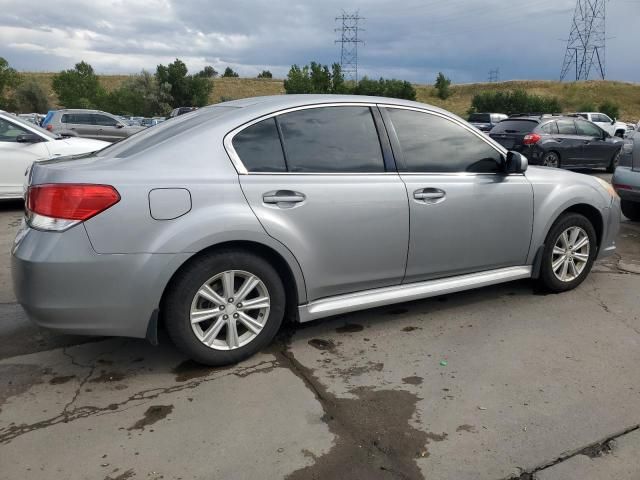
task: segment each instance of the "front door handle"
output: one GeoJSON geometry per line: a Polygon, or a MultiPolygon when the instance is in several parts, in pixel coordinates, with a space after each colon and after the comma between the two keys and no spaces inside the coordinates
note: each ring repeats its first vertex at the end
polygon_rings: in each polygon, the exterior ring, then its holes
{"type": "Polygon", "coordinates": [[[414,199],[427,203],[438,203],[444,199],[446,195],[446,191],[436,188],[425,188],[414,191],[413,195],[414,199]]]}
{"type": "Polygon", "coordinates": [[[303,194],[298,192],[287,190],[280,190],[266,193],[263,196],[263,202],[267,204],[284,204],[285,207],[288,204],[300,203],[304,201],[307,197],[303,194]]]}

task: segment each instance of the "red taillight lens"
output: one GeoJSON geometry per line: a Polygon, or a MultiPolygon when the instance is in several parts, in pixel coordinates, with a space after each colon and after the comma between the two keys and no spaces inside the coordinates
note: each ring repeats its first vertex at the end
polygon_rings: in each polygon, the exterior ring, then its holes
{"type": "Polygon", "coordinates": [[[524,145],[531,145],[537,143],[541,138],[542,137],[538,134],[532,133],[533,134],[529,134],[525,135],[523,142],[524,145]]]}
{"type": "Polygon", "coordinates": [[[622,184],[613,184],[613,186],[615,189],[624,190],[632,190],[632,188],[630,185],[622,184]]]}
{"type": "Polygon", "coordinates": [[[49,124],[45,126],[46,130],[51,131],[53,130],[53,126],[50,124],[49,124]]]}
{"type": "Polygon", "coordinates": [[[76,184],[46,184],[30,186],[27,193],[27,208],[30,212],[40,215],[57,219],[84,221],[111,207],[120,200],[120,196],[113,186],[105,185],[76,184]]]}

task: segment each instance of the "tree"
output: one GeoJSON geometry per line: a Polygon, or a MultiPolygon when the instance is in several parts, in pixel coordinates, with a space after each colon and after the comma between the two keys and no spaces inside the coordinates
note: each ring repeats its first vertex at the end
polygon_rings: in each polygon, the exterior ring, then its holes
{"type": "Polygon", "coordinates": [[[91,65],[83,61],[75,65],[74,69],[64,70],[54,77],[52,83],[53,89],[57,95],[60,104],[67,108],[92,108],[96,106],[106,94],[104,90],[100,85],[98,79],[91,65]]]}
{"type": "Polygon", "coordinates": [[[270,79],[273,77],[272,73],[268,70],[264,70],[256,76],[258,77],[256,78],[266,78],[270,79]]]}
{"type": "Polygon", "coordinates": [[[599,111],[609,116],[610,118],[615,119],[619,118],[620,114],[619,110],[619,105],[616,104],[610,101],[604,101],[599,107],[599,111]]]}
{"type": "Polygon", "coordinates": [[[31,80],[19,85],[14,92],[14,98],[18,111],[22,113],[26,113],[37,112],[42,113],[47,112],[50,108],[50,103],[47,94],[40,84],[33,80],[31,80]]]}
{"type": "Polygon", "coordinates": [[[445,76],[442,72],[439,72],[435,83],[435,87],[437,91],[437,95],[440,99],[445,100],[451,96],[450,86],[451,84],[451,80],[445,76]]]}
{"type": "Polygon", "coordinates": [[[383,77],[378,80],[372,80],[365,76],[360,80],[353,93],[360,95],[380,96],[412,100],[416,100],[416,90],[410,82],[393,79],[385,80],[383,77]]]}
{"type": "Polygon", "coordinates": [[[16,70],[10,67],[6,59],[0,56],[0,108],[8,108],[9,100],[5,96],[5,88],[13,88],[17,87],[20,82],[20,78],[16,70]]]}
{"type": "Polygon", "coordinates": [[[287,94],[300,94],[311,93],[312,89],[308,65],[301,68],[297,65],[293,64],[284,82],[284,87],[287,94]]]}
{"type": "Polygon", "coordinates": [[[235,78],[239,77],[239,74],[234,71],[231,67],[226,67],[226,68],[222,76],[222,77],[229,78],[235,78]]]}
{"type": "Polygon", "coordinates": [[[344,78],[339,64],[333,64],[330,72],[328,65],[322,65],[313,61],[301,68],[297,65],[292,66],[284,82],[284,87],[287,94],[302,94],[315,93],[319,94],[338,93],[346,93],[347,89],[344,82],[344,78]]]}
{"type": "Polygon", "coordinates": [[[213,73],[208,69],[206,74],[203,74],[204,70],[195,75],[189,75],[187,67],[180,59],[176,59],[174,62],[166,66],[161,64],[157,66],[155,78],[160,87],[166,89],[172,98],[170,102],[173,107],[190,106],[202,106],[207,105],[209,96],[213,89],[213,84],[209,76],[204,76],[213,73]]]}
{"type": "Polygon", "coordinates": [[[205,66],[196,76],[200,77],[209,78],[214,78],[218,76],[218,72],[211,66],[205,66]]]}
{"type": "Polygon", "coordinates": [[[172,98],[170,92],[170,85],[167,83],[159,84],[157,80],[150,72],[144,70],[139,74],[130,76],[115,90],[108,95],[108,100],[100,107],[113,113],[124,115],[138,115],[148,117],[168,114],[172,107],[172,98]]]}

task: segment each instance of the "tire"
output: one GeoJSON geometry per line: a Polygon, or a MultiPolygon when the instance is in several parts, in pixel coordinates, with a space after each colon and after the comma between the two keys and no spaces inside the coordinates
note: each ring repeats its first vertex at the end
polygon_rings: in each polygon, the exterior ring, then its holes
{"type": "Polygon", "coordinates": [[[624,136],[625,132],[621,130],[619,130],[615,132],[615,136],[620,138],[624,138],[624,136]]]}
{"type": "Polygon", "coordinates": [[[555,151],[551,151],[544,154],[541,161],[541,166],[546,166],[552,168],[560,168],[561,164],[560,160],[560,156],[555,151]]]}
{"type": "Polygon", "coordinates": [[[634,202],[627,200],[621,200],[621,208],[623,215],[629,219],[629,220],[637,222],[640,221],[640,202],[634,202]]]}
{"type": "MultiPolygon", "coordinates": [[[[584,281],[591,269],[597,253],[597,240],[595,230],[590,221],[581,214],[573,213],[565,213],[559,217],[551,228],[547,236],[543,253],[539,281],[546,290],[557,293],[574,289],[584,281]],[[585,237],[589,240],[586,246],[573,251],[565,249],[564,242],[561,237],[565,232],[569,232],[569,241],[573,232],[579,232],[574,244],[580,244],[585,237]],[[568,262],[560,260],[567,255],[553,252],[557,244],[559,250],[569,251],[571,255],[568,262]],[[560,262],[559,267],[554,272],[554,262],[560,262]],[[562,280],[565,262],[567,266],[566,275],[562,280]],[[571,263],[575,265],[575,269],[571,269],[571,263]]],[[[571,247],[571,241],[568,246],[571,247]]]]}
{"type": "Polygon", "coordinates": [[[236,363],[253,355],[265,347],[271,342],[281,326],[285,308],[285,292],[281,278],[271,264],[263,258],[242,250],[226,249],[197,256],[178,273],[171,283],[163,305],[163,320],[170,337],[178,349],[197,362],[211,366],[222,366],[236,363]],[[232,291],[234,295],[243,295],[242,288],[255,284],[242,298],[230,298],[228,292],[232,291]],[[251,302],[259,308],[249,308],[241,302],[251,302]],[[192,323],[192,319],[200,321],[192,323]]]}
{"type": "Polygon", "coordinates": [[[620,148],[614,155],[606,169],[607,173],[613,173],[617,167],[618,166],[621,154],[621,150],[620,148]]]}

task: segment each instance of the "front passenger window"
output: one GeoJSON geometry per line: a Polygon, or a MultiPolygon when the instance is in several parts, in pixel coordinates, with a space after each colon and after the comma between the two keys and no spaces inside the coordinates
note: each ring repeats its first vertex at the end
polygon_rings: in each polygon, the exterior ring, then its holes
{"type": "Polygon", "coordinates": [[[28,133],[26,130],[4,119],[0,118],[0,142],[17,142],[17,138],[19,135],[28,133]]]}
{"type": "Polygon", "coordinates": [[[502,160],[502,155],[497,149],[465,128],[448,119],[428,113],[402,109],[389,108],[388,111],[399,141],[406,169],[410,172],[452,172],[494,173],[499,171],[502,160]]]}
{"type": "Polygon", "coordinates": [[[93,116],[94,124],[100,126],[110,126],[114,127],[119,123],[114,119],[105,115],[96,114],[94,115],[93,116]]]}

